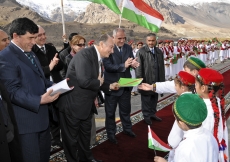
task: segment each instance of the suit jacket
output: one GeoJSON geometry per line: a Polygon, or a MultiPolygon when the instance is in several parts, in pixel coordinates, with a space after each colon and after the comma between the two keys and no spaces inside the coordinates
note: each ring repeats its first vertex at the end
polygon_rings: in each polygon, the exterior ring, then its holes
{"type": "Polygon", "coordinates": [[[65,58],[65,64],[67,68],[66,71],[67,71],[69,65],[73,57],[70,53],[69,56],[68,54],[65,58]]]}
{"type": "Polygon", "coordinates": [[[62,79],[61,74],[60,76],[60,71],[63,67],[63,64],[61,60],[59,60],[58,64],[50,71],[49,65],[51,61],[57,52],[56,48],[50,45],[46,44],[45,43],[46,54],[43,53],[39,47],[35,44],[32,49],[32,50],[36,55],[39,60],[39,61],[41,65],[46,78],[49,79],[50,79],[50,75],[51,76],[54,82],[57,83],[61,81],[62,79]]]}
{"type": "MultiPolygon", "coordinates": [[[[114,46],[114,53],[111,54],[108,58],[104,58],[103,60],[103,64],[105,69],[104,75],[104,79],[106,83],[111,83],[118,82],[120,78],[131,78],[130,67],[126,68],[125,67],[125,62],[130,56],[130,58],[134,58],[131,46],[127,45],[129,44],[124,44],[122,48],[122,52],[121,54],[117,47],[118,46],[114,46]]],[[[118,96],[122,95],[124,90],[124,88],[120,88],[119,90],[115,91],[111,91],[111,95],[118,96]]],[[[132,88],[129,88],[130,92],[132,88]]]]}
{"type": "Polygon", "coordinates": [[[4,107],[7,113],[6,114],[1,111],[0,112],[0,157],[1,161],[7,162],[14,161],[22,161],[22,155],[20,151],[21,149],[19,142],[18,131],[17,125],[14,113],[9,96],[9,95],[7,91],[2,83],[0,83],[0,92],[3,103],[3,105],[2,110],[4,107]],[[3,117],[4,118],[8,121],[5,123],[3,117]],[[10,142],[9,140],[10,138],[10,142]]]}
{"type": "Polygon", "coordinates": [[[62,79],[65,79],[66,78],[66,74],[68,67],[68,65],[66,63],[66,56],[68,56],[70,54],[71,48],[70,46],[68,47],[59,53],[60,60],[64,63],[63,68],[60,72],[62,79]]]}
{"type": "Polygon", "coordinates": [[[83,120],[87,118],[92,112],[97,114],[97,111],[94,102],[99,90],[102,89],[105,93],[109,93],[109,84],[104,83],[100,88],[100,81],[98,80],[99,70],[98,58],[96,50],[94,46],[91,46],[93,47],[83,49],[74,56],[69,65],[68,68],[66,78],[70,78],[69,83],[70,86],[74,86],[74,89],[71,91],[62,95],[59,99],[57,106],[59,107],[59,111],[72,116],[78,119],[82,119],[83,120]]]}
{"type": "Polygon", "coordinates": [[[19,134],[24,134],[38,132],[42,131],[48,128],[49,123],[48,114],[48,107],[46,104],[40,105],[41,96],[45,93],[47,88],[51,86],[53,83],[46,79],[39,61],[33,52],[31,52],[34,57],[37,68],[36,68],[22,51],[16,46],[12,42],[4,50],[0,52],[0,80],[5,86],[9,94],[15,115],[16,121],[18,126],[19,134]]]}
{"type": "MultiPolygon", "coordinates": [[[[162,52],[158,47],[154,47],[154,54],[151,52],[148,46],[145,46],[138,50],[138,51],[136,55],[140,64],[140,66],[135,69],[137,79],[138,78],[143,78],[143,81],[141,82],[145,83],[152,84],[156,82],[164,82],[165,80],[165,74],[164,61],[164,57],[162,52]]],[[[139,90],[140,93],[146,95],[152,95],[156,92],[150,91],[145,91],[139,90]]]]}

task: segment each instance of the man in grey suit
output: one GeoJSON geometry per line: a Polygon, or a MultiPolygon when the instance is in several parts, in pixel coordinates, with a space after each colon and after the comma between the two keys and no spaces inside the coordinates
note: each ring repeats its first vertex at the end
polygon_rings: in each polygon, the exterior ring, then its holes
{"type": "Polygon", "coordinates": [[[55,100],[59,97],[59,93],[51,97],[52,90],[46,92],[46,89],[52,85],[53,83],[47,80],[45,77],[39,61],[31,50],[33,45],[35,44],[35,38],[37,37],[38,29],[37,25],[34,22],[27,18],[20,18],[13,20],[10,26],[10,36],[12,40],[8,47],[0,52],[0,80],[5,86],[9,94],[15,115],[16,122],[18,127],[19,135],[19,140],[23,157],[23,162],[49,162],[50,146],[50,138],[48,108],[47,104],[55,100]]]}
{"type": "MultiPolygon", "coordinates": [[[[131,78],[130,68],[132,67],[135,68],[139,66],[139,64],[134,58],[131,46],[125,43],[126,37],[124,29],[118,28],[113,31],[114,42],[115,44],[113,50],[114,52],[107,58],[103,58],[103,63],[105,70],[104,76],[105,82],[109,83],[118,82],[120,78],[131,78]]],[[[124,87],[126,88],[121,88],[117,91],[112,91],[111,94],[105,94],[105,104],[106,120],[105,124],[108,138],[111,142],[117,144],[117,141],[115,137],[116,132],[115,113],[117,105],[119,103],[119,112],[123,128],[123,133],[129,136],[134,137],[136,136],[134,132],[132,132],[132,124],[130,119],[131,105],[131,91],[132,87],[124,87]]]]}
{"type": "Polygon", "coordinates": [[[74,86],[73,90],[63,95],[59,100],[57,105],[58,105],[60,113],[60,119],[61,129],[64,151],[68,162],[84,161],[89,162],[101,162],[101,160],[97,160],[94,158],[90,149],[90,140],[92,121],[92,114],[97,112],[94,102],[99,90],[103,90],[107,95],[112,90],[118,89],[118,83],[114,83],[110,84],[105,83],[99,71],[99,66],[102,58],[108,57],[113,51],[113,46],[114,46],[112,37],[104,33],[99,39],[96,45],[81,50],[73,58],[69,64],[66,77],[70,78],[69,85],[74,86]]]}

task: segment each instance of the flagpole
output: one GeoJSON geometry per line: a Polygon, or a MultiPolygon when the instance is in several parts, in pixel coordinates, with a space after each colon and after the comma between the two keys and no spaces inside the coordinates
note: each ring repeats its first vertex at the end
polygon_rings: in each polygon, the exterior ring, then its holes
{"type": "Polygon", "coordinates": [[[120,14],[120,18],[119,27],[120,29],[121,23],[121,18],[122,14],[120,14]]]}
{"type": "Polygon", "coordinates": [[[154,150],[155,156],[157,156],[155,146],[153,145],[154,146],[154,150]]]}
{"type": "MultiPolygon", "coordinates": [[[[156,156],[157,156],[155,146],[153,143],[154,143],[152,138],[151,138],[153,146],[154,150],[153,148],[155,155],[156,156]]],[[[152,137],[151,130],[151,129],[149,125],[148,124],[148,129],[152,137]]]]}
{"type": "Polygon", "coordinates": [[[61,11],[62,21],[63,31],[63,35],[67,34],[66,33],[65,28],[64,13],[63,4],[63,0],[61,0],[61,11]]]}
{"type": "Polygon", "coordinates": [[[119,29],[121,25],[121,23],[122,16],[123,8],[124,4],[123,6],[124,0],[122,0],[120,3],[120,4],[122,8],[122,10],[120,16],[119,29]]]}

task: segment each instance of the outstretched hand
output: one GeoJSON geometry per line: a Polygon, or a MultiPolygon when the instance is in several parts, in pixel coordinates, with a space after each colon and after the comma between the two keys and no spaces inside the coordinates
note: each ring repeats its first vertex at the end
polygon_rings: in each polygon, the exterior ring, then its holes
{"type": "Polygon", "coordinates": [[[138,89],[140,89],[146,91],[153,91],[153,86],[149,84],[145,83],[141,83],[143,84],[138,85],[138,89]]]}

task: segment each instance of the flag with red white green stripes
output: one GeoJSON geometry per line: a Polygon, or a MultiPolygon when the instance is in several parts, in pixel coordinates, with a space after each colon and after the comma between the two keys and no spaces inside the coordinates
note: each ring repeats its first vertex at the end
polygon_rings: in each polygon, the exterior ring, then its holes
{"type": "Polygon", "coordinates": [[[150,126],[148,126],[148,147],[151,149],[155,149],[155,150],[167,152],[171,150],[170,146],[165,143],[151,130],[150,126]]]}
{"type": "Polygon", "coordinates": [[[94,3],[103,4],[105,5],[110,9],[117,14],[121,14],[119,7],[119,6],[121,2],[121,0],[68,0],[71,1],[88,1],[94,3]]]}
{"type": "Polygon", "coordinates": [[[124,0],[123,2],[122,17],[138,24],[156,33],[159,31],[161,24],[164,20],[163,16],[157,11],[151,7],[142,0],[124,0]]]}

